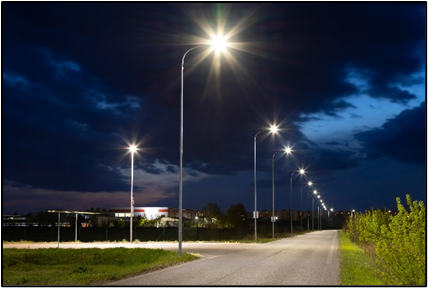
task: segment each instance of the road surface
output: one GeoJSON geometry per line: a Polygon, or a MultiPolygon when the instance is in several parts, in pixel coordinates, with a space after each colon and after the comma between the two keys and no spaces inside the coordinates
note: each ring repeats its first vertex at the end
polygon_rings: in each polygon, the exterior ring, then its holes
{"type": "MultiPolygon", "coordinates": [[[[210,285],[311,285],[339,285],[338,235],[336,230],[326,230],[313,232],[264,244],[221,243],[205,242],[183,242],[183,252],[200,254],[201,259],[195,261],[148,273],[114,282],[106,283],[110,286],[131,285],[163,285],[167,286],[180,285],[195,285],[199,286],[210,285]]],[[[116,247],[162,249],[176,251],[178,247],[178,242],[142,242],[138,243],[118,242],[94,242],[90,243],[78,242],[60,242],[59,248],[111,248],[116,247]]],[[[59,244],[54,242],[46,243],[7,243],[3,243],[3,248],[24,248],[28,249],[49,248],[57,248],[59,244]]]]}
{"type": "MultiPolygon", "coordinates": [[[[201,259],[176,266],[109,283],[107,285],[119,286],[124,285],[163,285],[167,286],[182,285],[297,285],[339,285],[339,263],[337,230],[325,230],[305,234],[264,244],[244,244],[208,243],[183,245],[183,252],[198,253],[202,255],[201,259]]],[[[168,245],[164,243],[164,248],[170,250],[168,245]]],[[[173,249],[177,248],[175,243],[173,249]]]]}

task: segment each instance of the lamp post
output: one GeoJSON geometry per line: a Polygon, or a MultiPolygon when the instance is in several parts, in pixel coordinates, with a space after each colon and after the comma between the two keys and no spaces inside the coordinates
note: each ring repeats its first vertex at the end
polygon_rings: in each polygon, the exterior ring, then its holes
{"type": "MultiPolygon", "coordinates": [[[[178,248],[178,255],[181,256],[182,252],[182,226],[183,222],[182,218],[182,183],[183,177],[182,173],[183,167],[183,109],[184,73],[184,64],[185,58],[188,53],[193,50],[205,46],[203,45],[199,46],[196,46],[189,49],[185,52],[182,58],[181,71],[181,103],[180,134],[180,154],[179,189],[179,220],[178,243],[179,241],[178,248]]],[[[210,43],[212,47],[218,51],[222,49],[227,46],[226,40],[221,37],[217,37],[210,43]]]]}
{"type": "MultiPolygon", "coordinates": [[[[319,204],[318,206],[318,220],[317,218],[318,222],[317,220],[318,224],[317,223],[318,226],[318,230],[320,230],[319,221],[320,220],[319,217],[319,204]]],[[[317,195],[318,200],[320,197],[320,195],[317,195]]]]}
{"type": "Polygon", "coordinates": [[[314,210],[314,198],[317,193],[317,190],[315,190],[313,191],[312,200],[312,229],[314,232],[314,213],[315,215],[314,210]]]}
{"type": "Polygon", "coordinates": [[[275,152],[272,157],[272,237],[274,240],[274,226],[275,222],[274,207],[274,173],[274,159],[275,155],[279,152],[275,152]]]}
{"type": "Polygon", "coordinates": [[[133,188],[134,168],[134,154],[137,149],[135,145],[131,145],[129,148],[129,149],[131,153],[131,189],[130,208],[130,243],[132,243],[133,239],[133,221],[134,207],[133,188]]]}
{"type": "MultiPolygon", "coordinates": [[[[290,177],[290,228],[291,236],[293,233],[293,226],[292,222],[293,218],[292,211],[292,176],[297,172],[293,172],[290,177]]],[[[300,169],[297,173],[301,173],[299,174],[302,175],[306,172],[305,171],[304,169],[300,169]]]]}
{"type": "MultiPolygon", "coordinates": [[[[300,224],[301,222],[300,228],[302,232],[303,230],[303,225],[302,223],[303,213],[302,198],[303,184],[301,184],[301,192],[300,207],[300,224]]],[[[304,172],[304,170],[302,169],[300,170],[303,170],[303,174],[304,172]]],[[[308,184],[309,186],[309,183],[308,184]]]]}
{"type": "MultiPolygon", "coordinates": [[[[274,222],[275,224],[274,205],[275,201],[274,194],[274,158],[278,151],[274,153],[272,157],[272,238],[274,238],[274,222]]],[[[286,147],[284,150],[284,151],[286,154],[290,154],[292,150],[291,149],[290,147],[286,147]]]]}
{"type": "MultiPolygon", "coordinates": [[[[305,218],[307,218],[307,229],[309,232],[309,215],[305,218]]],[[[307,198],[306,196],[307,200],[307,211],[309,210],[309,206],[308,208],[309,204],[308,203],[309,199],[308,194],[310,193],[307,193],[307,198]]],[[[308,182],[308,187],[311,186],[312,186],[313,182],[311,181],[308,182]]]]}
{"type": "Polygon", "coordinates": [[[271,126],[269,130],[262,130],[256,133],[254,137],[254,238],[256,242],[257,240],[257,191],[256,172],[256,155],[257,157],[256,149],[257,137],[260,133],[264,132],[269,131],[274,134],[277,133],[278,129],[276,126],[271,126]]]}

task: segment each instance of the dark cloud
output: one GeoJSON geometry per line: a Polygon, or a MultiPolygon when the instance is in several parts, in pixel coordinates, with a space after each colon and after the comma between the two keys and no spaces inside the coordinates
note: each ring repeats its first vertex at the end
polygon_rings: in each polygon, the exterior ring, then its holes
{"type": "MultiPolygon", "coordinates": [[[[424,79],[412,76],[423,69],[425,58],[425,5],[421,3],[225,3],[93,3],[73,2],[59,3],[3,2],[2,7],[2,65],[3,74],[2,97],[2,154],[3,178],[14,183],[49,189],[85,191],[115,191],[129,189],[128,179],[122,175],[130,164],[125,142],[134,140],[145,147],[135,167],[155,176],[176,172],[179,161],[180,61],[187,49],[194,46],[196,37],[208,37],[199,23],[206,22],[215,28],[220,14],[227,20],[227,26],[242,23],[241,30],[231,40],[243,43],[243,51],[229,49],[237,63],[231,63],[222,55],[220,74],[212,73],[213,53],[200,62],[204,49],[195,50],[187,55],[184,83],[184,166],[195,179],[202,174],[230,176],[253,170],[254,134],[275,122],[283,127],[282,135],[273,137],[267,133],[260,134],[257,140],[258,169],[262,172],[270,171],[272,153],[286,145],[295,145],[296,157],[290,164],[278,157],[278,173],[291,171],[292,166],[305,165],[320,173],[357,168],[362,158],[344,147],[328,142],[333,149],[326,149],[308,141],[294,122],[306,122],[324,114],[342,121],[338,114],[355,107],[342,98],[364,92],[375,98],[383,98],[398,104],[406,104],[415,99],[415,95],[401,87],[423,83],[424,79]],[[367,91],[348,80],[348,69],[356,69],[368,83],[367,91]]],[[[401,114],[376,130],[361,133],[356,136],[364,145],[369,157],[382,154],[419,163],[421,139],[413,131],[420,131],[424,126],[406,114],[422,113],[419,108],[401,114]],[[408,138],[413,152],[396,152],[384,139],[390,139],[402,144],[408,138]]]]}
{"type": "Polygon", "coordinates": [[[355,134],[355,138],[359,140],[364,146],[363,152],[367,153],[368,158],[378,158],[383,156],[387,156],[402,162],[408,162],[421,164],[426,163],[426,122],[425,101],[418,107],[405,110],[394,118],[387,121],[379,128],[355,134]]]}

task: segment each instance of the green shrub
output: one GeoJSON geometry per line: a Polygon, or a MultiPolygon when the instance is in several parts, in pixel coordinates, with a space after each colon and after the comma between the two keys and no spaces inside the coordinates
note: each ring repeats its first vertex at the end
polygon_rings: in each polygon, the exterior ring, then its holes
{"type": "Polygon", "coordinates": [[[401,203],[400,198],[397,198],[398,215],[392,216],[385,211],[377,210],[366,211],[365,213],[356,213],[346,222],[346,234],[352,241],[362,246],[362,248],[372,256],[376,258],[376,262],[383,279],[386,284],[395,285],[426,285],[426,277],[425,273],[426,261],[425,231],[426,227],[426,216],[424,203],[421,201],[415,201],[412,203],[410,196],[406,195],[407,203],[409,207],[409,212],[401,203]]]}
{"type": "Polygon", "coordinates": [[[412,203],[410,196],[406,194],[407,203],[410,209],[408,212],[401,203],[400,198],[397,197],[398,214],[394,216],[389,226],[383,225],[381,232],[382,236],[376,248],[377,260],[381,268],[384,280],[387,284],[396,285],[426,285],[425,273],[426,261],[425,231],[426,220],[425,207],[422,201],[415,201],[412,203]]]}

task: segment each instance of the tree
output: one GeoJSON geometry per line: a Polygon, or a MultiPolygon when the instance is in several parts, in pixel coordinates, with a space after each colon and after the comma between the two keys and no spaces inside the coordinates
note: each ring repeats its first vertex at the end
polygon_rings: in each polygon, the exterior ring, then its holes
{"type": "Polygon", "coordinates": [[[201,210],[201,212],[207,220],[208,220],[212,223],[214,223],[218,221],[221,218],[222,214],[220,206],[216,203],[208,202],[201,210]]]}
{"type": "Polygon", "coordinates": [[[239,203],[237,204],[232,205],[227,209],[226,214],[226,222],[229,226],[234,227],[238,227],[245,223],[246,217],[246,210],[243,204],[239,203]]]}

